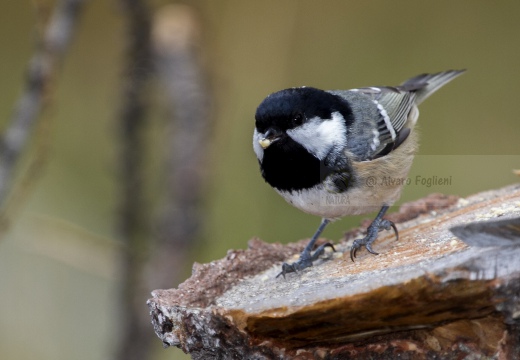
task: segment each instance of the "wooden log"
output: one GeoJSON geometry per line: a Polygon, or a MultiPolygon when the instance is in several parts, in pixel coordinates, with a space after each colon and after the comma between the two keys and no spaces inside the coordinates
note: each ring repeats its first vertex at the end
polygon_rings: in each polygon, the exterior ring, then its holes
{"type": "Polygon", "coordinates": [[[177,346],[196,359],[348,359],[352,358],[393,359],[397,357],[413,359],[461,359],[467,356],[507,359],[520,358],[520,214],[520,184],[486,192],[462,199],[435,194],[413,203],[403,205],[398,213],[388,215],[399,221],[400,240],[396,241],[392,231],[381,233],[373,248],[381,254],[375,257],[362,249],[353,263],[348,256],[352,240],[360,236],[362,228],[347,233],[345,240],[336,246],[337,253],[328,252],[312,267],[295,274],[288,274],[287,279],[277,278],[282,261],[295,261],[307,240],[288,245],[268,244],[256,239],[250,240],[248,250],[230,250],[225,258],[204,265],[195,264],[192,276],[176,289],[154,291],[148,303],[155,332],[166,346],[177,346]],[[505,232],[510,240],[493,244],[494,236],[500,238],[505,232]],[[468,243],[463,242],[449,230],[458,227],[455,231],[468,243]]]}

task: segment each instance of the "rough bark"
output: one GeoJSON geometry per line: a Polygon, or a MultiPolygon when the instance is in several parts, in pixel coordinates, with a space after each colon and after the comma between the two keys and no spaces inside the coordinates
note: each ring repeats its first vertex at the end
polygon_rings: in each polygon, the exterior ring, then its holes
{"type": "Polygon", "coordinates": [[[257,239],[250,240],[248,250],[230,251],[226,258],[202,265],[195,264],[192,276],[176,289],[154,291],[148,303],[155,331],[165,346],[177,346],[196,359],[346,359],[353,358],[390,359],[458,359],[467,357],[511,359],[520,357],[520,191],[520,184],[482,193],[461,200],[437,194],[402,207],[399,213],[389,216],[404,221],[398,224],[400,239],[397,243],[392,232],[382,232],[374,247],[380,254],[376,257],[362,250],[353,264],[347,252],[353,240],[360,235],[360,229],[347,233],[345,240],[336,246],[337,253],[328,253],[314,266],[296,274],[289,274],[286,280],[274,277],[280,270],[280,261],[292,261],[306,242],[286,245],[266,244],[257,239]],[[497,246],[491,242],[471,241],[482,237],[482,232],[501,237],[506,232],[508,241],[497,246]],[[449,230],[458,227],[455,232],[465,239],[464,243],[449,230]],[[467,225],[477,222],[481,225],[467,225]]]}

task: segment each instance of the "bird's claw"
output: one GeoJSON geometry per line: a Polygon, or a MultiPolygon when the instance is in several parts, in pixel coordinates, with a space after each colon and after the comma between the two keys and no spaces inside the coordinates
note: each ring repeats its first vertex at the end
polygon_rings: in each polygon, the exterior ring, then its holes
{"type": "Polygon", "coordinates": [[[367,231],[367,235],[362,239],[358,239],[353,242],[350,252],[350,257],[353,262],[358,250],[364,245],[369,253],[376,255],[379,254],[372,249],[372,244],[377,238],[379,232],[383,230],[390,230],[391,228],[394,230],[397,240],[399,240],[399,236],[397,228],[393,222],[389,220],[383,219],[379,221],[375,221],[368,227],[367,231]]]}
{"type": "Polygon", "coordinates": [[[330,247],[334,252],[336,251],[332,243],[325,243],[317,248],[315,252],[312,255],[308,250],[304,250],[300,255],[300,258],[295,262],[291,264],[287,263],[282,263],[282,271],[275,277],[278,278],[281,274],[285,278],[286,274],[299,271],[309,267],[313,266],[313,262],[319,258],[324,252],[326,247],[330,247]]]}

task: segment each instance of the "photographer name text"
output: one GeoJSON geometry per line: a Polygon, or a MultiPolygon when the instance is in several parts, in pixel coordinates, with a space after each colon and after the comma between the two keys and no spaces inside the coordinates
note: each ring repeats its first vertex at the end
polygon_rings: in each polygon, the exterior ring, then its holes
{"type": "Polygon", "coordinates": [[[385,187],[406,186],[414,185],[417,186],[423,186],[428,188],[434,186],[452,186],[452,176],[447,176],[443,177],[434,175],[425,177],[420,175],[418,175],[414,177],[397,178],[388,176],[384,176],[380,178],[372,177],[368,177],[366,180],[366,185],[369,187],[381,186],[385,187]]]}

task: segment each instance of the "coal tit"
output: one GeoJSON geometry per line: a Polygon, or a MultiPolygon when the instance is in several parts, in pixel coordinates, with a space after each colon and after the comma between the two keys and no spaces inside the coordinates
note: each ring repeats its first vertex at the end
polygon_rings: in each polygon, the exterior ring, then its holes
{"type": "Polygon", "coordinates": [[[378,254],[371,248],[380,231],[393,229],[398,238],[397,228],[391,221],[383,219],[385,212],[399,197],[417,149],[417,134],[414,128],[419,114],[417,106],[437,90],[466,70],[452,70],[433,74],[424,74],[414,77],[395,87],[371,87],[347,90],[326,91],[310,87],[289,88],[268,95],[257,108],[255,117],[256,123],[253,138],[253,148],[258,159],[262,176],[285,200],[302,211],[322,217],[322,222],[296,263],[282,265],[282,275],[309,267],[324,251],[325,247],[335,248],[329,243],[322,245],[312,254],[316,240],[329,222],[344,216],[370,213],[379,210],[365,237],[354,241],[350,251],[350,256],[353,262],[357,251],[364,246],[371,254],[378,254]]]}

